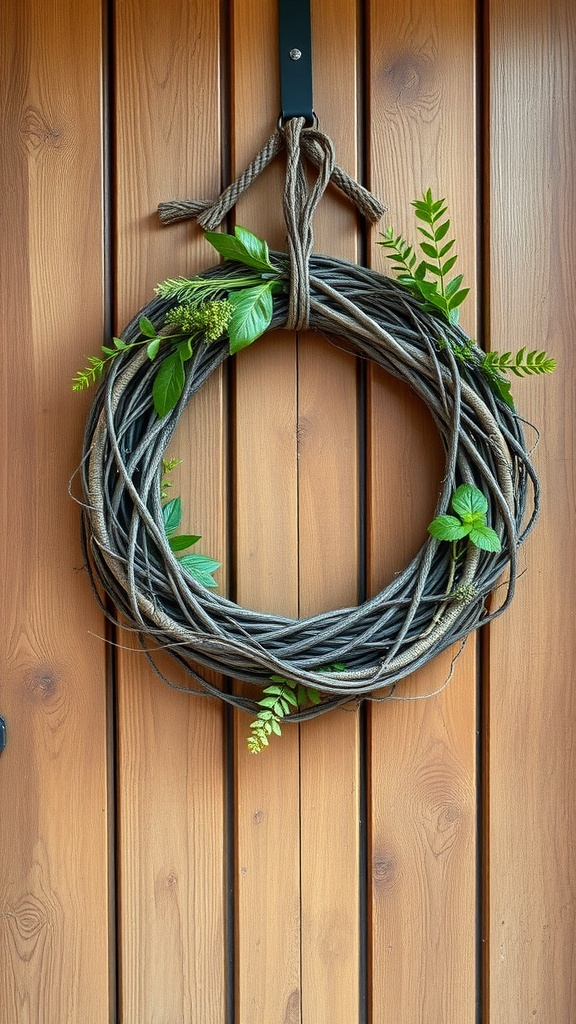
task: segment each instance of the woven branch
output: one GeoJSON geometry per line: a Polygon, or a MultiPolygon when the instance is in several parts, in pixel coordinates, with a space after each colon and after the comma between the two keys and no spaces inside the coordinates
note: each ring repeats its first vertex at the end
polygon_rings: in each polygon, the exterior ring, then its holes
{"type": "MultiPolygon", "coordinates": [[[[126,627],[135,631],[153,664],[153,646],[166,649],[194,679],[191,689],[217,696],[244,710],[259,711],[256,700],[225,692],[203,676],[202,668],[266,687],[274,673],[321,691],[323,702],[290,717],[295,720],[313,717],[353,698],[361,699],[395,683],[505,610],[513,595],[517,571],[517,550],[537,519],[539,484],[527,451],[520,416],[495,397],[485,376],[474,366],[466,368],[454,357],[451,342],[471,344],[461,330],[424,311],[418,301],[393,280],[350,263],[323,256],[310,257],[310,327],[408,383],[427,406],[435,422],[447,456],[437,515],[447,511],[454,488],[461,482],[475,484],[489,501],[489,524],[501,539],[501,553],[487,552],[469,545],[453,591],[445,594],[450,571],[450,546],[427,536],[418,554],[379,594],[359,605],[296,620],[246,609],[204,587],[187,574],[171,551],[163,526],[161,492],[162,460],[185,406],[229,353],[226,340],[199,347],[187,366],[186,386],[178,406],[160,421],[152,405],[152,381],[163,355],[152,364],[143,351],[118,355],[100,386],[87,423],[81,472],[84,496],[83,529],[86,559],[94,589],[111,597],[126,627]],[[336,661],[347,668],[327,674],[318,670],[336,661]],[[487,600],[497,587],[500,604],[487,600]]],[[[129,343],[139,336],[138,320],[143,313],[159,328],[173,303],[156,297],[130,322],[123,335],[129,343]]],[[[288,295],[275,297],[272,328],[286,326],[288,295]]],[[[231,272],[225,263],[202,274],[212,280],[231,272]]],[[[286,266],[286,255],[274,254],[286,266]]]]}

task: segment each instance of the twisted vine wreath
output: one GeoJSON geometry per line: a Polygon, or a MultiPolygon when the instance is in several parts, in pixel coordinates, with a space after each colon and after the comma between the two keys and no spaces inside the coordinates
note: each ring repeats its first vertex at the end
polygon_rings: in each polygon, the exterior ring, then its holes
{"type": "MultiPolygon", "coordinates": [[[[262,713],[262,702],[221,688],[205,677],[202,668],[272,691],[261,728],[276,731],[273,679],[285,682],[309,699],[284,699],[283,712],[298,722],[389,687],[504,611],[514,594],[518,548],[536,521],[539,499],[539,484],[526,447],[522,424],[495,368],[449,315],[443,317],[430,300],[407,280],[419,281],[412,252],[403,240],[385,236],[396,260],[404,260],[404,283],[336,258],[312,254],[311,214],[335,169],[331,144],[316,130],[289,122],[283,131],[288,154],[286,194],[289,254],[271,253],[241,228],[236,234],[251,259],[228,261],[204,271],[198,279],[216,304],[241,303],[238,297],[259,273],[268,308],[267,329],[306,325],[407,383],[427,406],[435,422],[445,453],[445,469],[435,522],[444,520],[450,544],[429,533],[415,558],[380,593],[359,605],[298,619],[244,609],[186,570],[169,540],[161,483],[164,455],[187,404],[230,353],[230,310],[223,335],[189,345],[184,358],[182,334],[165,333],[176,299],[157,295],[128,325],[116,349],[105,349],[108,364],[87,421],[81,470],[83,494],[82,534],[85,558],[96,593],[108,595],[154,665],[153,646],[167,650],[202,690],[244,710],[262,713]],[[155,382],[181,359],[181,388],[159,413],[155,382]],[[469,514],[490,542],[465,543],[472,528],[453,496],[461,486],[482,500],[469,514]],[[310,192],[302,173],[305,155],[320,171],[310,192]],[[488,601],[496,587],[501,598],[496,608],[488,601]],[[450,516],[451,501],[464,518],[450,516]]],[[[221,252],[235,254],[233,237],[219,235],[221,252]]],[[[347,179],[344,190],[360,189],[347,179]]]]}

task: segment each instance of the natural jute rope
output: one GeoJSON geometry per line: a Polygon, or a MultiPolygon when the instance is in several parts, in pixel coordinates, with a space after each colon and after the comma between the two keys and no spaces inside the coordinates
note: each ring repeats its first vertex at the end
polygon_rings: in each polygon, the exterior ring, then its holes
{"type": "MultiPolygon", "coordinates": [[[[151,660],[154,644],[167,650],[184,667],[201,690],[247,710],[258,711],[257,702],[222,689],[203,676],[202,667],[239,680],[266,684],[275,673],[320,690],[324,701],[291,717],[309,718],[354,698],[360,699],[389,687],[503,611],[512,598],[517,571],[517,550],[534,523],[538,509],[538,481],[529,458],[519,415],[495,397],[486,378],[474,364],[465,367],[454,357],[452,344],[471,343],[459,328],[424,311],[421,304],[392,279],[344,261],[312,254],[311,219],[314,207],[335,170],[332,146],[309,133],[306,154],[319,169],[316,183],[309,189],[303,174],[302,149],[306,129],[293,124],[287,137],[288,165],[285,199],[289,255],[273,253],[291,291],[275,296],[272,329],[305,324],[409,384],[431,412],[443,444],[446,462],[438,513],[446,512],[456,484],[475,484],[489,500],[489,524],[499,535],[503,549],[495,554],[470,545],[449,588],[451,546],[427,536],[415,558],[379,594],[359,605],[296,620],[246,609],[198,583],[181,566],[171,550],[163,526],[161,490],[162,459],[188,402],[228,355],[227,340],[199,345],[187,365],[186,387],[177,406],[162,420],[154,413],[151,381],[170,348],[151,363],[144,352],[119,354],[103,380],[88,419],[81,472],[84,497],[83,532],[85,554],[95,591],[110,596],[127,628],[135,630],[151,660]],[[335,662],[344,663],[344,670],[325,673],[319,669],[335,662]],[[501,600],[490,599],[497,587],[501,600]]],[[[139,319],[143,312],[159,329],[172,303],[156,297],[130,322],[123,335],[127,343],[139,338],[139,319]]],[[[231,273],[226,263],[201,274],[212,281],[231,273]]],[[[238,277],[248,271],[234,264],[238,277]]]]}

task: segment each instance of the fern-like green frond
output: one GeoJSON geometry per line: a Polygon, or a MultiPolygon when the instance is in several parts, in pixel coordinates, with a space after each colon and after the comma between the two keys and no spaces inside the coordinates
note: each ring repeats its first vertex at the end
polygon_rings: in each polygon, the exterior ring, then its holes
{"type": "Polygon", "coordinates": [[[104,366],[104,360],[96,356],[88,357],[88,364],[84,369],[77,372],[72,382],[72,390],[76,392],[87,389],[90,385],[96,382],[101,378],[104,366]]]}
{"type": "Polygon", "coordinates": [[[483,369],[491,373],[506,373],[510,372],[520,377],[538,374],[552,373],[556,369],[557,363],[555,359],[549,357],[546,351],[531,350],[527,354],[525,345],[515,354],[509,351],[503,353],[493,352],[486,353],[481,364],[483,369]]]}

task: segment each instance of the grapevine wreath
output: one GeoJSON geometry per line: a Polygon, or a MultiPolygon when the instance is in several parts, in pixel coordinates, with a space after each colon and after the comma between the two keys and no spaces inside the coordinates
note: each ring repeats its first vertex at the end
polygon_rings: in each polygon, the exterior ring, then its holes
{"type": "MultiPolygon", "coordinates": [[[[539,486],[504,372],[528,373],[549,372],[554,364],[544,353],[486,354],[458,327],[457,310],[465,295],[460,274],[447,281],[455,260],[444,201],[434,199],[429,191],[415,204],[424,258],[418,264],[414,247],[388,230],[382,242],[399,275],[398,280],[333,257],[312,254],[311,213],[331,177],[349,195],[360,188],[335,166],[331,144],[322,133],[295,118],[273,136],[272,156],[285,144],[287,152],[285,203],[289,253],[269,252],[266,244],[241,227],[232,235],[210,232],[206,236],[225,260],[193,279],[178,278],[159,285],[156,295],[113,342],[74,379],[75,390],[101,380],[86,426],[81,474],[83,493],[82,532],[85,557],[96,595],[107,594],[154,664],[154,647],[165,649],[193,677],[193,687],[257,715],[250,741],[251,749],[260,750],[285,715],[298,722],[357,698],[390,694],[397,682],[504,611],[514,594],[518,550],[537,517],[539,486]],[[436,515],[417,555],[381,592],[357,606],[297,619],[245,609],[217,592],[214,575],[219,564],[206,556],[182,553],[200,538],[177,535],[181,514],[179,499],[167,498],[165,453],[185,408],[217,366],[267,330],[306,325],[410,385],[431,412],[443,445],[446,466],[436,515]],[[263,687],[261,701],[221,688],[202,669],[263,687]],[[303,171],[305,159],[319,169],[310,191],[303,171]]],[[[194,203],[199,218],[223,217],[222,202],[215,214],[194,203]]],[[[191,212],[180,207],[163,210],[167,221],[191,212]]],[[[232,204],[246,179],[224,200],[232,204]]],[[[245,174],[250,179],[262,168],[254,163],[245,174]]]]}

